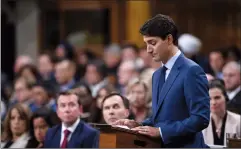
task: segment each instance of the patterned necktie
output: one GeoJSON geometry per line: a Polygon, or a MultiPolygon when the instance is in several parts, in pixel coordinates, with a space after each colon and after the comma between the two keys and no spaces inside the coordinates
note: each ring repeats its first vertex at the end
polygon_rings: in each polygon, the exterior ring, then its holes
{"type": "Polygon", "coordinates": [[[67,148],[68,141],[68,137],[71,132],[67,129],[65,130],[64,131],[64,139],[61,145],[61,148],[67,148]]]}

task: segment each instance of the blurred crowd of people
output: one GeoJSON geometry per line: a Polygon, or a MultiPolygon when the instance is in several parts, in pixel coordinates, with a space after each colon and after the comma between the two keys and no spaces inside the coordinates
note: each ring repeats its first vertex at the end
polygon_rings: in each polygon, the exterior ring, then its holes
{"type": "MultiPolygon", "coordinates": [[[[2,72],[1,79],[1,122],[2,130],[1,141],[5,142],[4,147],[40,147],[44,139],[47,129],[61,122],[56,114],[57,105],[56,100],[60,92],[71,90],[78,93],[83,109],[81,115],[81,119],[87,123],[105,123],[110,124],[119,119],[126,118],[134,119],[139,122],[151,115],[151,109],[152,75],[157,68],[161,67],[162,64],[153,61],[151,56],[147,53],[145,47],[139,47],[134,44],[127,44],[123,45],[113,44],[108,45],[104,49],[103,57],[98,57],[88,49],[84,49],[76,50],[73,46],[66,42],[62,42],[52,51],[47,51],[38,55],[38,59],[36,61],[26,54],[17,57],[15,63],[14,68],[15,77],[13,81],[9,80],[7,75],[2,72]]],[[[180,50],[188,57],[200,65],[206,73],[210,86],[209,92],[210,96],[210,101],[211,119],[209,127],[203,131],[205,141],[209,144],[214,144],[225,145],[225,133],[234,133],[241,136],[241,124],[240,120],[241,108],[240,67],[240,49],[234,46],[226,47],[210,51],[209,55],[201,55],[202,44],[201,40],[190,34],[184,34],[179,37],[178,41],[180,50]]]]}

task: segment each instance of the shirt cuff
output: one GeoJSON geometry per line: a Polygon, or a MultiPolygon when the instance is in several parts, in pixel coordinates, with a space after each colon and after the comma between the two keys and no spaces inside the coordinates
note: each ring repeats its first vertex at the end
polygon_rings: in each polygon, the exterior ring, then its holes
{"type": "Polygon", "coordinates": [[[159,126],[159,130],[162,141],[164,142],[162,135],[162,132],[160,127],[159,126]]]}

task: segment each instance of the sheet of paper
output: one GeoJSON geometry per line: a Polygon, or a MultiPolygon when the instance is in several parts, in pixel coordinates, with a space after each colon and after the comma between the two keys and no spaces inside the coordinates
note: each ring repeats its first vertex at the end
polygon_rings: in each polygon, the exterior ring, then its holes
{"type": "Polygon", "coordinates": [[[117,125],[114,127],[118,127],[126,129],[131,129],[129,127],[122,125],[117,125]]]}

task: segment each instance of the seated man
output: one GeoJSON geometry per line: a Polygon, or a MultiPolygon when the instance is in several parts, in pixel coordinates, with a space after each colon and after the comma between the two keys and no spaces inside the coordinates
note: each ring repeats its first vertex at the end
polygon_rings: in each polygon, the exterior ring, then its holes
{"type": "Polygon", "coordinates": [[[60,119],[61,119],[62,123],[62,124],[53,127],[48,130],[45,139],[44,144],[44,148],[94,148],[98,148],[99,140],[99,132],[88,125],[87,125],[82,121],[79,119],[82,109],[82,108],[79,97],[78,95],[72,92],[62,92],[64,93],[60,93],[59,97],[57,99],[57,114],[60,119]]]}
{"type": "Polygon", "coordinates": [[[103,117],[105,121],[107,124],[111,124],[120,119],[124,119],[129,117],[130,114],[129,109],[129,100],[123,96],[117,93],[111,93],[104,98],[102,102],[102,111],[103,117]]]}

